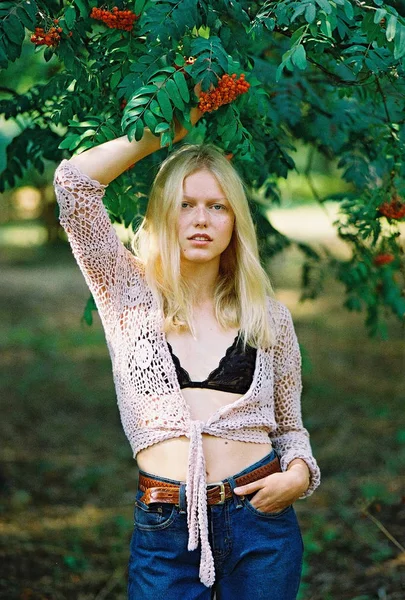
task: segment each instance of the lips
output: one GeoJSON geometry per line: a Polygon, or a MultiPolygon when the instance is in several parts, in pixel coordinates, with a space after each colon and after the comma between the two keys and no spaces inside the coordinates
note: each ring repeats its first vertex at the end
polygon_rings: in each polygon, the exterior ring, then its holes
{"type": "Polygon", "coordinates": [[[189,238],[188,239],[192,240],[199,239],[208,241],[212,241],[212,238],[206,234],[196,234],[189,238]]]}

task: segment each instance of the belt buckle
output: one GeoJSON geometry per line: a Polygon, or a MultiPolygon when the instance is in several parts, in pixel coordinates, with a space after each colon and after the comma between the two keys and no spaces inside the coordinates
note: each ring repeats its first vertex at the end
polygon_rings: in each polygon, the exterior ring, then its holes
{"type": "Polygon", "coordinates": [[[211,486],[219,486],[220,488],[220,501],[215,503],[215,505],[223,504],[225,501],[225,485],[223,481],[219,481],[221,482],[213,482],[208,485],[211,486]]]}

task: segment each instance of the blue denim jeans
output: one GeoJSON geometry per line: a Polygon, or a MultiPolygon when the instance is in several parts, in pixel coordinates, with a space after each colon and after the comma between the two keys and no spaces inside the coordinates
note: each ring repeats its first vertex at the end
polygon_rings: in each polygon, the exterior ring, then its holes
{"type": "MultiPolygon", "coordinates": [[[[302,536],[293,505],[287,507],[276,513],[265,513],[254,508],[250,501],[254,494],[239,497],[235,494],[222,504],[208,506],[209,540],[214,555],[216,579],[213,588],[206,587],[199,579],[200,547],[192,551],[187,550],[188,536],[185,491],[185,482],[176,481],[140,471],[144,475],[162,481],[181,484],[179,505],[164,503],[154,503],[147,505],[140,501],[143,492],[137,489],[134,514],[134,528],[130,544],[130,556],[128,568],[128,600],[211,600],[215,596],[216,600],[295,600],[298,592],[302,568],[303,546],[302,536]]],[[[277,456],[273,449],[271,453],[242,471],[226,479],[233,490],[236,486],[235,479],[271,461],[277,456]]]]}

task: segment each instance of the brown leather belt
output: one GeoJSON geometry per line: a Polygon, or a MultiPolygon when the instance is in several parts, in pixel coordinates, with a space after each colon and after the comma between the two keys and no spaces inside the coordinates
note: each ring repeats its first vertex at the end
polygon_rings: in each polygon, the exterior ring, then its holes
{"type": "MultiPolygon", "coordinates": [[[[179,504],[179,499],[180,485],[164,482],[147,477],[140,474],[139,477],[138,488],[145,493],[140,499],[143,503],[148,504],[154,502],[179,504]]],[[[281,472],[280,462],[278,456],[269,463],[235,479],[237,486],[245,485],[267,476],[273,473],[281,472]]],[[[232,498],[232,491],[228,481],[221,481],[207,484],[207,491],[208,505],[221,504],[227,499],[232,498]]]]}

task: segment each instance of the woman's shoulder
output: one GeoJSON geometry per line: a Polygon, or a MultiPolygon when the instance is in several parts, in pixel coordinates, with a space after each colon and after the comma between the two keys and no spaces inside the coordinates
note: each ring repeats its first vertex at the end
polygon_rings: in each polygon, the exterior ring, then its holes
{"type": "Polygon", "coordinates": [[[270,316],[276,319],[281,318],[285,318],[286,315],[290,314],[290,311],[286,305],[274,296],[267,295],[267,305],[270,316]]]}
{"type": "Polygon", "coordinates": [[[283,326],[287,325],[292,323],[292,317],[290,309],[282,302],[273,296],[267,295],[267,304],[269,317],[278,334],[283,326]]]}

